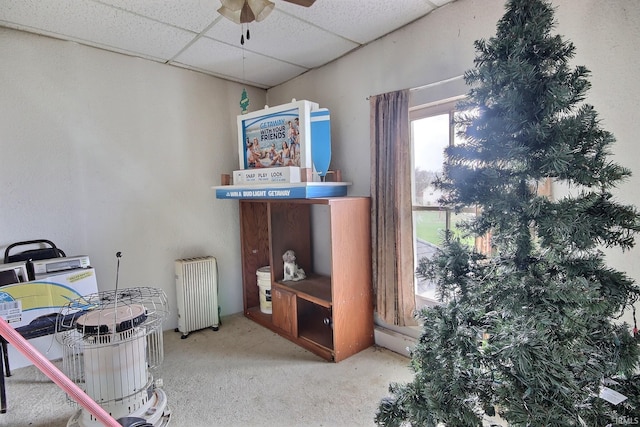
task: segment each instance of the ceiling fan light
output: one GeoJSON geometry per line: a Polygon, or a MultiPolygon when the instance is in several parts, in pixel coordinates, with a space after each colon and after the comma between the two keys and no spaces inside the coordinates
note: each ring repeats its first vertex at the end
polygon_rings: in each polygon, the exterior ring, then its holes
{"type": "Polygon", "coordinates": [[[222,5],[218,10],[219,13],[226,18],[237,24],[248,23],[255,21],[261,21],[267,17],[275,7],[274,3],[268,0],[221,0],[222,5]]]}
{"type": "Polygon", "coordinates": [[[244,5],[245,1],[246,0],[220,0],[222,5],[222,7],[229,9],[230,11],[237,12],[241,10],[244,5]]]}
{"type": "Polygon", "coordinates": [[[247,0],[248,3],[255,16],[255,21],[259,22],[265,19],[271,12],[274,9],[275,5],[274,3],[268,0],[247,0]]]}
{"type": "Polygon", "coordinates": [[[240,18],[240,22],[243,23],[249,23],[255,20],[255,15],[253,11],[250,7],[247,1],[245,0],[245,2],[241,10],[240,18]]]}
{"type": "Polygon", "coordinates": [[[241,8],[236,11],[233,10],[224,6],[221,6],[217,11],[219,14],[237,24],[241,24],[241,8]]]}

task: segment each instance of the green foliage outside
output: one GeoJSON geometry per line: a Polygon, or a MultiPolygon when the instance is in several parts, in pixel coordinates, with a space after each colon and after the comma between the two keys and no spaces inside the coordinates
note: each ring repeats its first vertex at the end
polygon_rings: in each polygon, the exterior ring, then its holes
{"type": "Polygon", "coordinates": [[[415,228],[414,230],[417,238],[438,245],[442,244],[444,233],[446,229],[445,212],[431,212],[433,211],[425,212],[424,211],[419,213],[414,213],[415,223],[415,228]]]}
{"type": "MultiPolygon", "coordinates": [[[[418,213],[414,212],[415,224],[414,231],[417,238],[433,244],[437,246],[441,246],[445,237],[446,223],[445,211],[423,211],[418,213]]],[[[455,236],[459,237],[468,245],[473,245],[474,241],[473,237],[462,237],[463,231],[458,228],[457,223],[460,219],[459,216],[453,216],[451,223],[451,228],[450,232],[455,236]]]]}

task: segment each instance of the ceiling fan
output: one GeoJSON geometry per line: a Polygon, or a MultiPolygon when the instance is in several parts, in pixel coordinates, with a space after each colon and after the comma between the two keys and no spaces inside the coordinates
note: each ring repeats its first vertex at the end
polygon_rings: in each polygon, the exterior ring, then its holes
{"type": "Polygon", "coordinates": [[[316,1],[314,0],[284,0],[290,3],[291,3],[305,7],[310,7],[316,1]]]}
{"type": "MultiPolygon", "coordinates": [[[[260,22],[268,16],[275,6],[274,2],[267,0],[221,0],[221,7],[217,10],[221,15],[235,23],[240,24],[249,23],[255,21],[260,22]]],[[[283,0],[293,4],[305,7],[310,7],[316,0],[283,0]]]]}

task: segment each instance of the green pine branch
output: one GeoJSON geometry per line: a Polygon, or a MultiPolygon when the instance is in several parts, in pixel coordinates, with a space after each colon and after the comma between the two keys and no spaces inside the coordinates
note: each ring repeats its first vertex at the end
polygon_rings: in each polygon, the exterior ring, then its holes
{"type": "Polygon", "coordinates": [[[441,201],[455,211],[474,205],[482,212],[473,220],[460,226],[465,232],[479,237],[491,233],[492,254],[479,254],[449,234],[433,259],[421,259],[416,274],[434,281],[442,305],[419,312],[424,329],[412,353],[413,382],[390,385],[390,396],[382,401],[375,420],[379,425],[480,426],[484,416],[498,414],[512,426],[588,426],[615,423],[622,417],[640,413],[637,372],[640,367],[640,337],[632,335],[628,326],[617,321],[620,315],[640,298],[640,287],[624,273],[607,266],[601,247],[632,249],[640,224],[640,214],[635,206],[622,204],[614,199],[612,190],[631,175],[629,170],[609,160],[615,137],[602,128],[594,107],[584,102],[590,86],[588,68],[568,66],[576,50],[573,44],[551,33],[555,25],[553,8],[547,0],[509,0],[494,37],[477,41],[474,68],[464,75],[470,90],[454,123],[463,144],[448,148],[442,175],[433,182],[445,193],[441,201]],[[613,406],[597,396],[604,380],[615,379],[619,391],[630,396],[624,405],[613,406]],[[554,200],[536,195],[536,184],[547,177],[571,190],[567,196],[554,200]]]}

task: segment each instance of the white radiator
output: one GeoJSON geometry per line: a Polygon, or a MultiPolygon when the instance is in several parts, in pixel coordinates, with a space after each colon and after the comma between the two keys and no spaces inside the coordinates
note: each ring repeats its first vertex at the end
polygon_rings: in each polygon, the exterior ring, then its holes
{"type": "Polygon", "coordinates": [[[213,256],[192,258],[175,260],[175,273],[177,297],[178,323],[177,331],[182,332],[182,339],[186,338],[190,332],[210,327],[214,330],[218,330],[219,325],[217,262],[213,256]]]}

